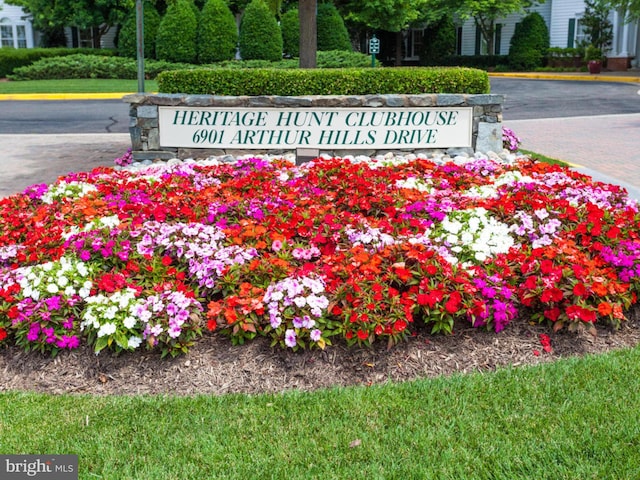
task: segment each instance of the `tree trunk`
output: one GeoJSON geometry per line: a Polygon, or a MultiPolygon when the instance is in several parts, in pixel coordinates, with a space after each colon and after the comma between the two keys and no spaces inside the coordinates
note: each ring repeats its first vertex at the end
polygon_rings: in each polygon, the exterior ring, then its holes
{"type": "Polygon", "coordinates": [[[299,0],[299,7],[300,31],[300,47],[299,68],[316,68],[317,39],[317,25],[316,21],[317,7],[317,0],[299,0]]]}
{"type": "Polygon", "coordinates": [[[395,66],[402,66],[402,60],[403,56],[402,52],[403,48],[403,35],[402,31],[398,31],[395,36],[395,63],[394,61],[395,66]]]}

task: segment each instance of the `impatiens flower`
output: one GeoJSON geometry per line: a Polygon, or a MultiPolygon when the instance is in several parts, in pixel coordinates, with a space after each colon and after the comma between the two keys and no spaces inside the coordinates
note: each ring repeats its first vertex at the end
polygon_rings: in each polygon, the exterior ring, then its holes
{"type": "Polygon", "coordinates": [[[297,342],[297,336],[295,330],[291,329],[287,329],[285,333],[285,342],[286,346],[292,348],[296,346],[297,342]]]}

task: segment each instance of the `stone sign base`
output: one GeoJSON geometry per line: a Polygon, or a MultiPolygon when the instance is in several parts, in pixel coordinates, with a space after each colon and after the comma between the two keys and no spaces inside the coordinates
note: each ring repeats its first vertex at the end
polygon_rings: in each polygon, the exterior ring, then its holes
{"type": "Polygon", "coordinates": [[[451,94],[336,96],[281,97],[277,96],[241,96],[237,97],[176,94],[133,94],[123,97],[124,101],[130,104],[130,131],[133,157],[135,161],[178,158],[205,158],[212,156],[259,154],[278,155],[293,152],[306,145],[288,145],[265,149],[228,148],[191,148],[162,145],[159,118],[159,107],[186,107],[195,108],[199,111],[221,109],[284,109],[288,110],[321,109],[328,111],[332,109],[394,109],[425,109],[471,110],[472,114],[470,141],[462,138],[457,142],[436,148],[426,143],[409,148],[377,149],[361,145],[330,145],[318,149],[319,153],[342,157],[349,155],[364,155],[373,156],[381,154],[410,152],[431,154],[436,150],[456,149],[471,154],[477,151],[485,153],[491,151],[498,152],[502,150],[502,106],[505,98],[501,95],[486,94],[482,95],[451,94]]]}

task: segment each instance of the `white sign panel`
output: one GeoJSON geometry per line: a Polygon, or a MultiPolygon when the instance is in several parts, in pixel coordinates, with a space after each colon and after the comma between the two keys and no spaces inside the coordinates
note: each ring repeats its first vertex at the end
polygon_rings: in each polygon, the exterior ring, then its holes
{"type": "Polygon", "coordinates": [[[162,147],[241,149],[343,148],[348,149],[399,149],[471,147],[473,115],[471,107],[343,108],[263,108],[167,107],[159,106],[159,127],[160,143],[162,147]]]}

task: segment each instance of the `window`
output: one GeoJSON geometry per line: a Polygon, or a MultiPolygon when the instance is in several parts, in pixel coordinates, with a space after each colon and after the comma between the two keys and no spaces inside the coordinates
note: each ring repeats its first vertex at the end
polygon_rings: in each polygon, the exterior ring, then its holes
{"type": "Polygon", "coordinates": [[[13,29],[11,25],[2,25],[0,28],[0,47],[14,47],[13,33],[13,29]]]}
{"type": "Polygon", "coordinates": [[[18,25],[16,26],[17,38],[17,48],[27,48],[26,29],[27,28],[23,25],[18,25]]]}
{"type": "Polygon", "coordinates": [[[476,28],[475,51],[475,55],[499,55],[501,50],[500,51],[500,46],[502,35],[502,24],[495,24],[494,28],[493,37],[493,52],[488,52],[488,44],[481,31],[477,25],[476,28]]]}
{"type": "Polygon", "coordinates": [[[462,42],[463,28],[464,27],[460,26],[456,28],[456,55],[462,55],[462,42]]]}
{"type": "Polygon", "coordinates": [[[586,36],[584,31],[584,27],[580,21],[580,19],[573,18],[569,19],[567,45],[568,48],[572,48],[577,47],[584,43],[586,36]]]}

